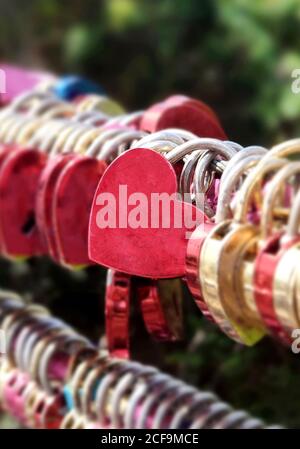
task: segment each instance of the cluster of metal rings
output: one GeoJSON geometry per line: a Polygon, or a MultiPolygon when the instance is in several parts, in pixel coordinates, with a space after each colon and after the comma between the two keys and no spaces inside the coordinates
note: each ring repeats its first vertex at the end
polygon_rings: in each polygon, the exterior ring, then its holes
{"type": "Polygon", "coordinates": [[[266,426],[262,421],[251,417],[248,413],[234,410],[211,393],[201,392],[166,374],[161,373],[157,369],[137,363],[109,357],[105,351],[99,351],[90,343],[62,321],[54,317],[44,308],[32,305],[24,306],[19,296],[3,290],[0,295],[0,324],[6,335],[7,354],[1,358],[0,371],[0,402],[3,409],[13,415],[23,426],[35,428],[114,428],[179,429],[226,428],[252,429],[257,428],[275,428],[279,426],[266,426]]]}

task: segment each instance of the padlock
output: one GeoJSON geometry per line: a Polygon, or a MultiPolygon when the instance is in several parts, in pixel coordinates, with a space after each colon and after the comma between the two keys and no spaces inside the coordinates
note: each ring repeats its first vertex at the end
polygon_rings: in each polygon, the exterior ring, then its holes
{"type": "Polygon", "coordinates": [[[115,357],[128,359],[129,355],[129,341],[130,337],[129,332],[129,319],[131,299],[132,292],[131,291],[131,277],[123,273],[109,269],[107,273],[105,301],[105,313],[106,333],[108,350],[111,355],[115,357]]]}
{"type": "MultiPolygon", "coordinates": [[[[201,288],[199,280],[199,260],[203,243],[207,235],[220,220],[220,216],[222,213],[222,219],[226,218],[228,214],[228,198],[231,198],[238,182],[241,177],[253,162],[259,160],[266,150],[262,149],[246,148],[239,152],[230,159],[222,175],[218,192],[220,196],[217,200],[217,205],[215,215],[213,222],[207,221],[195,229],[188,242],[186,256],[186,270],[185,279],[190,290],[198,306],[208,320],[214,321],[213,316],[210,314],[201,292],[201,288]],[[230,183],[225,181],[230,173],[230,183]],[[236,166],[235,172],[231,169],[236,166]]],[[[189,190],[189,186],[191,182],[190,177],[193,161],[191,165],[188,160],[184,167],[181,179],[182,190],[185,192],[189,190]]]]}
{"type": "Polygon", "coordinates": [[[53,88],[55,95],[64,100],[72,100],[79,95],[90,94],[90,93],[99,94],[104,94],[104,90],[103,87],[85,78],[74,75],[67,75],[58,79],[53,88]]]}
{"type": "MultiPolygon", "coordinates": [[[[256,256],[253,273],[254,291],[254,297],[257,308],[266,326],[271,332],[276,337],[286,344],[292,344],[291,330],[298,326],[299,319],[295,311],[295,303],[294,290],[297,262],[297,258],[291,257],[292,249],[289,258],[285,255],[291,247],[295,247],[299,239],[297,228],[292,232],[286,235],[283,229],[287,219],[276,203],[289,178],[298,174],[300,170],[300,164],[297,162],[293,162],[281,169],[274,177],[268,186],[264,200],[262,210],[261,226],[262,230],[261,234],[261,238],[258,244],[258,252],[256,256]],[[272,224],[278,216],[273,217],[274,212],[277,208],[283,217],[279,226],[272,230],[272,224]],[[273,297],[274,293],[277,299],[280,293],[285,295],[280,302],[273,297]],[[280,319],[282,315],[286,317],[283,322],[289,326],[284,326],[280,319]]],[[[292,201],[290,215],[294,221],[296,219],[297,203],[292,201]]],[[[247,276],[251,272],[247,270],[247,276]]],[[[291,225],[287,225],[289,230],[291,225]]]]}
{"type": "Polygon", "coordinates": [[[25,421],[24,397],[23,395],[24,391],[28,384],[30,380],[27,374],[15,369],[6,377],[5,383],[2,389],[3,404],[6,410],[14,417],[21,422],[25,421]]]}
{"type": "Polygon", "coordinates": [[[25,418],[26,426],[29,428],[35,428],[35,426],[40,429],[40,422],[36,422],[35,411],[35,404],[39,403],[39,401],[43,400],[45,396],[45,392],[41,390],[39,386],[35,382],[31,382],[28,387],[24,394],[24,400],[25,418]]]}
{"type": "Polygon", "coordinates": [[[299,247],[299,221],[300,197],[298,192],[293,203],[287,228],[286,235],[283,240],[283,244],[289,247],[277,265],[274,275],[273,288],[273,303],[277,318],[281,324],[286,333],[290,338],[290,342],[295,338],[293,333],[295,329],[299,329],[300,325],[299,300],[299,266],[300,262],[299,258],[300,254],[299,247]]]}
{"type": "Polygon", "coordinates": [[[195,300],[197,305],[206,318],[214,322],[213,316],[211,315],[202,295],[199,279],[199,263],[202,246],[208,233],[212,230],[215,225],[229,218],[232,218],[232,211],[230,207],[230,203],[242,179],[251,167],[261,160],[261,157],[266,154],[266,149],[258,147],[248,147],[240,151],[229,160],[221,177],[219,188],[218,197],[215,215],[213,222],[209,222],[205,223],[195,230],[191,236],[187,245],[186,262],[186,272],[185,279],[190,290],[195,300]]]}
{"type": "Polygon", "coordinates": [[[150,382],[156,376],[158,372],[156,368],[141,365],[139,364],[131,364],[126,371],[120,374],[118,379],[112,390],[109,402],[107,402],[107,413],[110,418],[111,427],[116,428],[125,428],[125,418],[128,408],[132,406],[130,400],[134,389],[148,381],[150,382]]]}
{"type": "Polygon", "coordinates": [[[105,96],[99,95],[86,95],[84,96],[79,96],[73,101],[75,101],[78,112],[82,112],[94,110],[103,112],[110,116],[117,116],[121,115],[125,113],[125,111],[121,105],[112,99],[105,96]]]}
{"type": "Polygon", "coordinates": [[[45,155],[33,149],[24,149],[21,151],[15,151],[7,156],[1,167],[0,174],[0,206],[1,210],[0,219],[0,225],[2,238],[3,252],[6,257],[21,258],[28,257],[39,254],[43,252],[38,233],[35,227],[34,216],[34,198],[35,194],[36,180],[40,175],[45,165],[45,155]]]}
{"type": "MultiPolygon", "coordinates": [[[[133,149],[127,151],[112,162],[105,172],[100,181],[95,195],[91,211],[89,230],[89,256],[92,261],[110,268],[126,273],[143,277],[158,278],[178,277],[184,274],[184,263],[187,239],[186,234],[192,231],[197,224],[203,222],[203,213],[192,205],[178,200],[176,196],[177,188],[176,175],[172,167],[163,156],[152,150],[146,149],[133,149]],[[167,196],[169,215],[164,217],[165,221],[161,224],[161,214],[157,207],[153,208],[155,224],[149,225],[149,218],[148,209],[151,205],[153,194],[163,194],[167,196]],[[144,197],[140,210],[142,223],[131,225],[130,219],[134,211],[133,207],[127,204],[129,198],[140,194],[144,197]],[[114,203],[109,205],[109,222],[105,221],[103,215],[104,211],[108,209],[107,204],[103,202],[103,196],[113,198],[114,203]],[[126,186],[125,198],[120,198],[120,186],[126,186]]],[[[136,199],[134,204],[138,206],[136,199]]]]}
{"type": "MultiPolygon", "coordinates": [[[[7,154],[1,166],[0,184],[0,197],[1,209],[3,212],[0,216],[0,224],[3,242],[3,253],[8,257],[28,257],[43,253],[42,245],[35,225],[34,202],[34,197],[37,180],[45,164],[45,155],[36,150],[24,147],[16,151],[7,154]]],[[[21,122],[29,131],[29,137],[36,129],[36,121],[34,118],[32,123],[30,121],[21,122]]],[[[39,104],[38,107],[43,107],[42,111],[47,110],[47,99],[39,104]]],[[[18,125],[15,138],[18,140],[18,134],[22,133],[18,125]]],[[[34,115],[34,109],[30,112],[34,115]]],[[[27,138],[28,131],[26,131],[27,138]]]]}
{"type": "Polygon", "coordinates": [[[95,188],[106,166],[104,162],[93,158],[80,155],[103,132],[101,128],[77,127],[73,124],[61,132],[53,147],[54,154],[58,151],[63,153],[71,151],[77,156],[67,155],[57,156],[51,164],[53,168],[45,176],[46,180],[52,179],[47,201],[43,200],[43,195],[38,195],[37,206],[37,214],[48,216],[48,224],[41,221],[40,226],[41,232],[45,232],[50,254],[57,261],[65,265],[79,267],[90,263],[87,252],[87,235],[89,212],[95,188]]]}
{"type": "Polygon", "coordinates": [[[52,200],[56,182],[61,170],[68,162],[74,158],[74,154],[67,154],[69,155],[59,156],[47,161],[43,171],[40,174],[36,191],[35,206],[36,223],[46,251],[55,261],[59,261],[59,252],[56,241],[55,234],[52,211],[52,200]]]}
{"type": "Polygon", "coordinates": [[[31,414],[34,425],[34,428],[51,429],[59,429],[61,425],[63,418],[65,414],[65,404],[64,399],[61,393],[58,393],[54,395],[48,395],[43,391],[42,394],[37,396],[35,400],[32,404],[31,409],[27,413],[31,414]]]}
{"type": "Polygon", "coordinates": [[[122,144],[127,146],[133,140],[142,137],[144,133],[126,129],[118,128],[117,136],[111,142],[110,146],[106,147],[104,137],[106,133],[102,133],[94,140],[94,136],[89,137],[86,142],[78,142],[74,149],[74,152],[86,153],[86,155],[78,155],[63,169],[57,181],[53,199],[53,206],[52,211],[60,256],[60,262],[65,265],[70,266],[86,265],[91,263],[88,254],[87,239],[88,235],[89,215],[95,191],[99,181],[116,149],[122,144]],[[73,204],[72,208],[66,206],[66,204],[73,204]],[[88,155],[89,151],[92,153],[93,157],[88,155]]]}
{"type": "Polygon", "coordinates": [[[157,341],[176,341],[181,339],[183,335],[183,313],[182,309],[183,303],[181,284],[179,279],[153,280],[144,278],[140,278],[134,281],[136,295],[139,303],[145,326],[149,334],[157,341]]]}
{"type": "Polygon", "coordinates": [[[221,329],[230,337],[240,343],[252,345],[262,338],[265,333],[265,328],[256,310],[250,307],[245,300],[242,278],[243,263],[258,238],[260,228],[247,221],[247,215],[251,201],[253,202],[255,189],[267,175],[282,167],[287,161],[276,159],[268,159],[265,163],[261,162],[247,177],[237,195],[237,203],[233,220],[226,220],[217,225],[207,236],[202,246],[199,269],[201,289],[204,299],[210,312],[221,329]]]}
{"type": "Polygon", "coordinates": [[[51,394],[55,391],[57,386],[63,383],[67,373],[69,358],[69,354],[85,344],[87,340],[77,334],[70,328],[66,328],[55,332],[51,335],[38,342],[34,349],[33,354],[30,360],[30,365],[28,371],[33,379],[49,394],[51,394]]]}
{"type": "Polygon", "coordinates": [[[103,372],[107,367],[112,365],[111,361],[105,356],[104,357],[100,357],[95,361],[94,365],[86,375],[82,383],[81,394],[80,408],[82,413],[85,417],[84,429],[95,428],[100,428],[100,426],[97,422],[97,412],[95,406],[95,395],[103,374],[103,372]]]}
{"type": "Polygon", "coordinates": [[[103,429],[111,427],[112,421],[111,410],[112,412],[111,401],[113,392],[113,388],[117,383],[119,378],[124,374],[130,370],[130,366],[126,363],[124,363],[120,360],[112,360],[104,369],[99,383],[95,393],[95,402],[94,407],[97,416],[96,421],[103,429]]]}
{"type": "Polygon", "coordinates": [[[205,137],[213,137],[225,140],[226,136],[219,122],[209,107],[202,102],[182,96],[174,96],[150,107],[144,114],[141,123],[141,129],[149,132],[153,132],[168,128],[176,128],[189,130],[198,136],[205,137]]]}
{"type": "Polygon", "coordinates": [[[26,70],[9,64],[5,64],[1,63],[1,69],[5,72],[6,76],[6,92],[0,94],[0,104],[8,104],[12,102],[21,94],[29,90],[38,89],[42,82],[46,84],[51,83],[57,81],[54,75],[50,73],[40,71],[26,70]]]}
{"type": "MultiPolygon", "coordinates": [[[[17,222],[16,217],[9,214],[9,210],[5,212],[5,219],[3,225],[4,253],[8,256],[21,256],[26,257],[40,254],[44,252],[43,244],[39,241],[38,230],[35,225],[35,219],[34,208],[32,211],[32,198],[41,169],[45,162],[45,158],[43,154],[39,154],[39,152],[30,152],[29,156],[27,151],[23,150],[14,158],[18,159],[14,163],[18,172],[18,176],[16,182],[14,172],[1,172],[2,178],[6,183],[3,187],[7,190],[9,186],[16,186],[15,190],[11,188],[9,197],[3,205],[10,204],[20,203],[25,210],[22,217],[22,210],[18,212],[17,217],[21,223],[17,222]],[[27,190],[18,187],[17,181],[23,183],[22,173],[29,178],[30,182],[25,183],[27,190]],[[19,246],[20,254],[16,254],[15,246],[19,246]],[[34,154],[36,158],[31,157],[30,164],[27,159],[34,154]],[[14,219],[14,223],[9,225],[11,219],[14,219]],[[19,244],[23,242],[24,248],[19,244]],[[6,243],[10,236],[12,238],[6,243]],[[29,241],[30,245],[25,245],[29,241]],[[21,194],[22,191],[22,198],[19,198],[21,194]],[[11,231],[7,232],[9,227],[11,231]],[[30,240],[34,240],[32,244],[30,240]],[[13,242],[16,242],[14,247],[13,242]]],[[[20,126],[11,131],[11,139],[14,134],[20,134],[15,138],[21,141],[26,138],[29,139],[36,127],[38,122],[35,118],[31,123],[29,119],[24,119],[22,123],[27,128],[20,131],[20,126]]],[[[57,100],[47,99],[33,106],[31,113],[33,116],[43,114],[50,108],[53,113],[53,105],[58,104],[57,100]]],[[[0,197],[1,195],[1,187],[0,189],[0,197]]]]}
{"type": "Polygon", "coordinates": [[[84,414],[82,407],[82,397],[83,393],[82,388],[85,380],[89,373],[93,371],[93,369],[99,361],[101,365],[106,362],[107,358],[105,354],[100,354],[100,356],[85,360],[78,364],[76,368],[73,373],[71,373],[70,377],[64,389],[64,393],[66,401],[69,411],[66,415],[62,422],[61,427],[65,429],[70,428],[85,428],[86,422],[86,417],[84,414]]]}

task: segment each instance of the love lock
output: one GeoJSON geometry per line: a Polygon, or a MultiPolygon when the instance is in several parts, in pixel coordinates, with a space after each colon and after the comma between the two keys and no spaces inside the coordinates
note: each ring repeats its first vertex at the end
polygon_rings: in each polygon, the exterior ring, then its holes
{"type": "Polygon", "coordinates": [[[107,343],[109,352],[112,356],[120,358],[129,358],[130,333],[129,332],[129,319],[131,299],[131,277],[123,273],[109,269],[107,275],[105,301],[105,319],[107,343]]]}
{"type": "Polygon", "coordinates": [[[48,161],[44,169],[41,173],[37,183],[36,192],[35,207],[36,221],[39,232],[43,239],[44,245],[47,250],[47,252],[55,261],[59,261],[59,251],[57,245],[53,220],[52,207],[53,196],[56,182],[62,169],[66,166],[68,162],[74,158],[74,155],[70,154],[68,155],[58,156],[48,161]]]}
{"type": "Polygon", "coordinates": [[[177,182],[176,175],[172,166],[165,158],[153,150],[140,148],[127,151],[116,159],[107,169],[100,180],[94,199],[91,211],[89,229],[89,256],[92,261],[110,268],[126,273],[143,277],[158,278],[181,277],[185,272],[185,257],[188,233],[204,220],[204,214],[191,204],[183,202],[177,199],[177,182]],[[159,202],[160,195],[166,203],[162,210],[159,202]],[[164,216],[160,213],[164,210],[164,216]]]}
{"type": "Polygon", "coordinates": [[[287,165],[276,174],[268,186],[263,203],[261,225],[262,230],[254,265],[253,270],[247,270],[247,277],[251,274],[252,279],[247,279],[245,283],[254,282],[254,297],[257,308],[266,326],[274,336],[278,338],[284,343],[290,345],[292,341],[291,335],[292,329],[299,327],[299,319],[295,310],[296,299],[294,290],[296,279],[297,267],[299,263],[299,255],[296,249],[299,241],[298,228],[299,221],[298,217],[299,211],[296,199],[291,205],[290,219],[288,224],[286,233],[282,230],[288,218],[284,213],[284,208],[278,207],[278,201],[285,192],[288,179],[300,173],[300,163],[294,162],[287,165]],[[280,223],[273,227],[272,223],[279,216],[274,214],[277,209],[279,213],[280,223]]]}
{"type": "Polygon", "coordinates": [[[242,179],[245,177],[247,170],[259,162],[266,153],[266,149],[258,147],[247,147],[237,153],[228,161],[225,169],[220,179],[218,195],[215,215],[212,222],[208,222],[195,229],[189,240],[187,247],[186,262],[186,272],[185,279],[198,307],[206,318],[214,323],[214,318],[211,314],[203,297],[199,277],[200,262],[202,247],[207,236],[217,224],[233,216],[230,204],[234,195],[237,191],[242,179]]]}
{"type": "Polygon", "coordinates": [[[192,132],[196,135],[202,137],[214,137],[220,139],[225,140],[226,136],[214,112],[207,105],[200,101],[179,95],[178,95],[167,98],[169,99],[152,106],[147,110],[145,112],[141,121],[141,129],[149,132],[153,132],[169,128],[175,128],[184,129],[192,132]]]}
{"type": "Polygon", "coordinates": [[[247,215],[249,211],[249,206],[253,204],[254,196],[257,192],[257,188],[266,176],[282,167],[286,161],[277,159],[268,159],[267,161],[263,161],[254,168],[247,177],[238,193],[233,220],[226,220],[217,225],[208,235],[202,247],[199,270],[201,289],[204,299],[211,314],[222,330],[230,337],[238,342],[248,345],[253,345],[265,335],[265,329],[260,317],[255,309],[247,304],[244,293],[243,276],[244,263],[252,252],[259,237],[259,227],[252,224],[247,215]]]}
{"type": "Polygon", "coordinates": [[[142,278],[133,283],[135,284],[135,290],[138,300],[145,325],[148,332],[156,341],[177,341],[181,339],[183,335],[183,310],[182,312],[183,300],[181,282],[179,279],[154,280],[142,278]]]}
{"type": "Polygon", "coordinates": [[[30,412],[33,417],[34,424],[34,428],[51,429],[59,429],[65,414],[65,410],[66,408],[63,395],[59,393],[52,395],[48,395],[44,392],[39,396],[37,396],[36,400],[33,404],[30,412]]]}
{"type": "Polygon", "coordinates": [[[273,291],[273,300],[277,318],[288,336],[294,339],[293,331],[300,328],[299,297],[299,258],[300,254],[299,247],[299,219],[300,197],[298,193],[293,204],[285,238],[288,243],[294,241],[294,243],[290,248],[286,250],[276,268],[274,276],[273,291]]]}
{"type": "MultiPolygon", "coordinates": [[[[107,166],[106,162],[99,151],[104,143],[105,132],[94,131],[93,135],[83,135],[81,141],[79,140],[75,146],[74,151],[77,155],[64,168],[61,172],[57,181],[53,195],[52,212],[54,228],[59,252],[59,259],[62,264],[70,266],[80,266],[90,264],[91,262],[88,256],[87,240],[88,234],[89,215],[95,191],[98,183],[107,166]],[[89,149],[92,149],[92,156],[88,155],[89,149]],[[95,154],[96,148],[99,154],[95,154]],[[99,134],[95,136],[95,132],[99,134]]],[[[127,138],[131,139],[144,134],[129,130],[118,129],[110,130],[110,134],[124,134],[124,144],[127,138]]]]}
{"type": "Polygon", "coordinates": [[[42,253],[43,249],[35,223],[34,215],[35,199],[36,180],[40,175],[45,165],[45,155],[34,149],[22,149],[8,154],[0,169],[0,226],[2,238],[3,252],[6,257],[20,258],[29,257],[42,253]]]}
{"type": "Polygon", "coordinates": [[[4,405],[6,410],[20,422],[24,422],[25,419],[24,408],[25,407],[23,394],[30,380],[27,374],[16,369],[10,373],[10,374],[7,378],[2,391],[4,405]]]}

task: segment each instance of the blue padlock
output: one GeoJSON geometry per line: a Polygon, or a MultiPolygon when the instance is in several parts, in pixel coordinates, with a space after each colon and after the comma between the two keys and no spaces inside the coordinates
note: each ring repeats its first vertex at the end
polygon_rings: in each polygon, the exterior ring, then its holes
{"type": "Polygon", "coordinates": [[[73,75],[66,75],[59,79],[54,87],[54,92],[60,99],[69,101],[80,95],[91,94],[97,94],[102,95],[106,93],[103,87],[89,80],[79,76],[73,75]]]}

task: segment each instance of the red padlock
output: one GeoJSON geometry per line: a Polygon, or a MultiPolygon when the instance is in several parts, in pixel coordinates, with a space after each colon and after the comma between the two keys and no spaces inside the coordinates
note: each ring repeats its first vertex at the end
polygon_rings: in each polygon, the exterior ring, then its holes
{"type": "Polygon", "coordinates": [[[37,182],[36,190],[35,209],[37,225],[44,242],[45,247],[47,251],[55,261],[59,261],[59,250],[57,244],[54,227],[52,210],[53,208],[53,198],[56,182],[62,169],[66,166],[68,162],[74,158],[74,155],[69,154],[67,155],[60,155],[48,160],[46,165],[37,182]]]}
{"type": "MultiPolygon", "coordinates": [[[[143,136],[144,134],[118,125],[115,129],[109,127],[109,131],[105,132],[106,126],[95,139],[87,139],[87,136],[81,136],[87,140],[84,147],[88,147],[84,155],[78,154],[62,169],[57,179],[53,194],[52,209],[53,223],[59,254],[59,262],[68,266],[82,266],[91,264],[88,254],[88,236],[89,216],[96,188],[111,158],[115,154],[110,155],[107,151],[102,159],[101,154],[101,148],[105,149],[105,144],[114,143],[114,139],[127,146],[132,140],[143,136]]],[[[128,120],[135,120],[135,118],[129,116],[128,120]]]]}
{"type": "MultiPolygon", "coordinates": [[[[262,234],[258,247],[258,252],[255,259],[253,276],[254,284],[254,297],[257,308],[266,326],[276,338],[279,338],[285,345],[290,345],[293,340],[291,335],[285,330],[276,310],[276,304],[274,301],[274,283],[277,269],[289,249],[300,242],[300,237],[296,232],[288,235],[285,232],[272,229],[273,214],[275,207],[275,203],[280,195],[281,190],[285,187],[289,178],[299,174],[300,170],[300,163],[293,162],[282,169],[276,174],[268,186],[263,205],[261,222],[262,234]]],[[[289,205],[292,209],[291,218],[294,221],[298,221],[299,210],[293,210],[298,209],[298,205],[293,203],[289,205]]],[[[291,267],[287,266],[286,272],[290,271],[291,267]]]]}
{"type": "Polygon", "coordinates": [[[202,137],[212,137],[226,140],[226,135],[215,115],[209,107],[202,102],[183,96],[174,96],[162,102],[155,104],[146,110],[141,121],[141,129],[149,132],[153,132],[169,128],[178,128],[187,130],[192,132],[196,135],[202,137]]]}
{"type": "Polygon", "coordinates": [[[35,194],[37,185],[37,181],[45,165],[46,159],[45,154],[33,149],[25,149],[9,152],[5,158],[0,169],[0,225],[2,240],[3,252],[5,256],[10,257],[24,258],[42,254],[43,248],[39,233],[36,226],[35,219],[35,194]]]}
{"type": "Polygon", "coordinates": [[[203,298],[201,291],[201,287],[199,279],[199,275],[201,250],[206,237],[215,225],[215,224],[210,222],[206,222],[195,229],[190,238],[188,242],[186,256],[186,271],[185,278],[188,287],[197,305],[205,317],[214,323],[214,320],[208,308],[206,303],[203,298]]]}
{"type": "Polygon", "coordinates": [[[57,244],[58,254],[57,261],[70,266],[89,265],[91,262],[88,256],[88,249],[87,245],[89,214],[94,194],[99,181],[106,168],[106,163],[91,157],[77,156],[68,161],[60,172],[55,184],[55,188],[52,194],[52,210],[53,226],[52,230],[55,234],[57,244]]]}
{"type": "Polygon", "coordinates": [[[179,279],[165,280],[155,280],[143,278],[135,279],[137,298],[139,302],[144,322],[148,332],[156,341],[177,341],[181,339],[183,335],[183,323],[182,302],[183,300],[180,281],[179,279]]]}
{"type": "Polygon", "coordinates": [[[166,278],[179,277],[185,275],[185,259],[188,234],[204,221],[205,216],[201,211],[191,204],[180,201],[176,196],[177,188],[176,175],[172,166],[165,158],[153,150],[145,149],[134,149],[126,152],[117,158],[107,169],[101,179],[94,198],[90,219],[89,234],[89,257],[95,262],[125,273],[143,277],[158,278],[166,278]],[[136,195],[140,195],[142,202],[139,212],[142,216],[142,224],[137,227],[135,223],[135,210],[132,206],[132,200],[136,201],[136,195]],[[164,213],[163,218],[161,214],[160,203],[151,205],[162,193],[168,207],[163,209],[164,213]],[[112,204],[106,204],[107,197],[112,200],[112,204]],[[108,212],[108,221],[104,218],[108,212]],[[121,190],[122,186],[126,188],[121,190]]]}
{"type": "Polygon", "coordinates": [[[41,429],[59,429],[64,416],[66,411],[66,406],[63,395],[59,393],[52,395],[48,395],[44,393],[39,397],[35,403],[32,412],[33,416],[34,428],[41,429]]]}
{"type": "Polygon", "coordinates": [[[129,346],[130,342],[129,327],[130,302],[132,293],[131,288],[131,277],[125,274],[112,270],[108,270],[107,275],[105,305],[105,311],[106,333],[108,349],[111,355],[120,358],[129,358],[129,346]]]}

